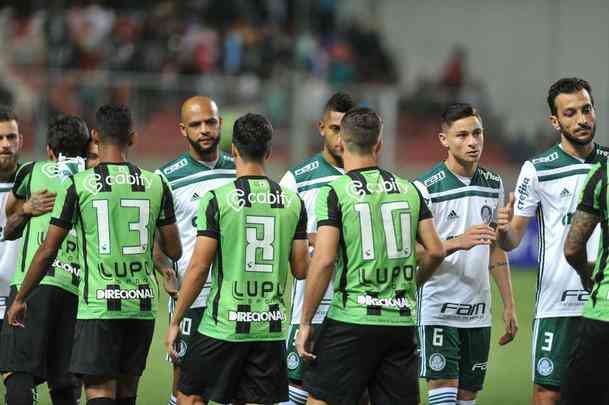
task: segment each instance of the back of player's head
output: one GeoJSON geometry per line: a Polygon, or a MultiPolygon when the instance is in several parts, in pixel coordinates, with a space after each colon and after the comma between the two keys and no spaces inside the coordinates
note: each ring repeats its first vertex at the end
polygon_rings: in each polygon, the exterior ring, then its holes
{"type": "Polygon", "coordinates": [[[243,160],[262,162],[270,151],[273,132],[273,128],[269,120],[262,115],[249,113],[236,120],[233,129],[232,142],[237,149],[243,160]]]}
{"type": "Polygon", "coordinates": [[[14,111],[11,107],[4,105],[0,105],[0,122],[17,121],[18,119],[14,111]]]}
{"type": "Polygon", "coordinates": [[[56,156],[62,155],[70,157],[86,157],[88,145],[90,140],[89,130],[84,120],[76,116],[60,115],[51,121],[48,128],[47,135],[47,144],[56,156]]]}
{"type": "Polygon", "coordinates": [[[568,78],[562,78],[551,85],[548,93],[547,100],[550,111],[552,115],[557,115],[557,110],[555,100],[560,94],[572,94],[582,90],[586,90],[590,96],[592,103],[594,103],[590,84],[584,79],[576,77],[572,77],[568,78]]]}
{"type": "Polygon", "coordinates": [[[357,106],[349,94],[342,92],[337,92],[327,101],[324,112],[334,111],[333,112],[345,113],[357,106]]]}
{"type": "Polygon", "coordinates": [[[359,107],[349,110],[343,117],[341,123],[341,135],[346,147],[350,152],[358,154],[366,154],[371,153],[378,142],[382,127],[382,119],[374,110],[364,107],[359,107]]]}
{"type": "Polygon", "coordinates": [[[131,112],[127,106],[121,105],[106,104],[100,107],[96,113],[96,128],[99,134],[101,142],[111,144],[122,146],[127,146],[131,143],[134,133],[131,112]]]}
{"type": "Polygon", "coordinates": [[[480,116],[477,110],[471,105],[467,103],[455,103],[448,106],[442,114],[441,119],[441,124],[443,131],[451,127],[453,123],[457,121],[467,117],[474,116],[481,120],[480,116]]]}

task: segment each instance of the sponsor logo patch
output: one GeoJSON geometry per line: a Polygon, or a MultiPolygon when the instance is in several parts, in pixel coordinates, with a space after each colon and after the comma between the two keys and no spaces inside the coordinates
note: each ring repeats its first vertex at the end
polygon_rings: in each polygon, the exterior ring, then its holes
{"type": "Polygon", "coordinates": [[[299,367],[300,363],[300,359],[297,353],[293,352],[290,352],[287,357],[287,365],[288,369],[292,370],[296,370],[299,367]]]}
{"type": "Polygon", "coordinates": [[[446,365],[446,360],[444,356],[442,354],[438,353],[434,353],[430,356],[429,361],[429,367],[434,371],[440,371],[444,369],[446,365]]]}
{"type": "Polygon", "coordinates": [[[537,366],[537,372],[542,376],[546,377],[552,374],[554,369],[554,365],[551,359],[550,359],[546,357],[543,357],[538,361],[537,366]]]}

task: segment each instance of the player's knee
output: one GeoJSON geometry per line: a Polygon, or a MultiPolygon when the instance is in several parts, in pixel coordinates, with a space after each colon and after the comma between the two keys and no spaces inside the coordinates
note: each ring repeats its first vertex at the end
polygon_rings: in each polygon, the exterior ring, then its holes
{"type": "Polygon", "coordinates": [[[137,395],[137,390],[138,386],[139,378],[138,376],[121,376],[117,381],[117,387],[116,385],[117,393],[117,398],[135,398],[137,395]]]}
{"type": "Polygon", "coordinates": [[[428,389],[447,388],[457,388],[460,382],[456,379],[428,379],[427,381],[428,385],[428,389]]]}
{"type": "Polygon", "coordinates": [[[558,402],[560,399],[560,389],[557,387],[547,386],[535,384],[534,389],[535,402],[545,403],[545,401],[553,401],[558,402]]]}
{"type": "Polygon", "coordinates": [[[52,387],[50,390],[50,395],[53,405],[76,405],[79,403],[80,393],[80,385],[73,384],[68,386],[60,387],[52,387]]]}
{"type": "Polygon", "coordinates": [[[459,389],[458,392],[458,399],[462,401],[471,401],[476,399],[477,395],[477,391],[472,391],[464,389],[459,389]]]}
{"type": "MultiPolygon", "coordinates": [[[[191,396],[186,395],[179,391],[177,393],[177,404],[180,405],[207,405],[207,402],[202,398],[198,396],[194,395],[189,395],[191,396]]],[[[235,402],[232,403],[235,404],[235,402]]]]}
{"type": "Polygon", "coordinates": [[[6,400],[9,405],[32,405],[34,402],[35,393],[34,392],[35,387],[34,378],[32,375],[24,373],[13,373],[5,380],[6,394],[6,400]]]}

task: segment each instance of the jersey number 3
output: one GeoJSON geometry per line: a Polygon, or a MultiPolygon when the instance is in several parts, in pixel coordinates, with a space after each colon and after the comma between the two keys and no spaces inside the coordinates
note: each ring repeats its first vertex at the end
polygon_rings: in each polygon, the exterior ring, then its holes
{"type": "MultiPolygon", "coordinates": [[[[128,228],[130,232],[138,232],[139,236],[139,243],[134,246],[122,246],[122,255],[130,255],[145,254],[148,244],[148,231],[150,204],[149,200],[120,199],[120,204],[121,208],[129,208],[138,210],[138,221],[128,223],[128,228]]],[[[92,203],[97,212],[97,220],[99,240],[99,254],[111,254],[111,245],[108,200],[94,200],[92,203]]]]}

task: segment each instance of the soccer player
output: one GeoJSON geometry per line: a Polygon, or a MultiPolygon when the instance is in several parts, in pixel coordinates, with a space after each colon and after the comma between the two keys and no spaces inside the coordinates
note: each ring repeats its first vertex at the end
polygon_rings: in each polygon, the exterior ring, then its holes
{"type": "Polygon", "coordinates": [[[414,181],[434,215],[434,223],[443,242],[447,256],[436,273],[418,292],[418,319],[421,356],[420,376],[427,379],[430,404],[451,404],[474,405],[477,392],[482,389],[487,367],[491,333],[491,295],[489,269],[498,287],[504,304],[503,313],[506,333],[499,344],[504,344],[513,339],[517,326],[508,260],[504,251],[495,244],[495,216],[497,204],[503,204],[504,191],[501,178],[495,173],[479,166],[484,144],[484,130],[479,113],[469,104],[458,103],[449,106],[442,115],[440,142],[447,150],[448,158],[414,181]]]}
{"type": "MultiPolygon", "coordinates": [[[[308,219],[307,228],[310,246],[314,246],[317,226],[315,214],[315,203],[317,195],[322,187],[343,174],[342,149],[338,136],[342,118],[346,112],[356,106],[350,95],[340,92],[333,95],[326,104],[323,116],[318,125],[319,132],[324,141],[322,151],[311,158],[289,169],[280,181],[281,186],[298,193],[300,198],[304,201],[308,219]]],[[[288,375],[290,384],[289,391],[290,400],[292,404],[305,404],[308,394],[302,387],[302,372],[304,363],[298,354],[294,345],[301,314],[304,290],[304,280],[295,280],[293,287],[292,300],[291,323],[288,334],[287,347],[287,357],[288,375]]],[[[332,295],[332,287],[330,284],[312,321],[313,325],[320,325],[328,310],[332,295]]]]}
{"type": "Polygon", "coordinates": [[[267,404],[288,400],[288,388],[285,341],[287,328],[286,287],[289,268],[296,279],[302,279],[305,275],[309,260],[306,227],[306,209],[297,194],[283,188],[265,175],[264,163],[270,156],[273,130],[269,121],[261,115],[248,114],[239,118],[234,125],[232,141],[232,153],[235,158],[237,180],[208,193],[201,198],[197,216],[197,239],[192,258],[180,289],[179,296],[166,340],[167,350],[175,357],[174,345],[183,316],[197,297],[207,277],[212,262],[212,284],[208,301],[208,307],[198,328],[192,337],[182,365],[182,372],[178,385],[178,402],[182,405],[207,403],[206,401],[267,404]]]}
{"type": "Polygon", "coordinates": [[[565,256],[570,265],[576,270],[584,286],[591,294],[590,299],[585,304],[579,331],[574,348],[571,352],[570,358],[561,388],[561,404],[573,405],[584,404],[609,404],[609,387],[606,381],[604,367],[609,360],[609,290],[607,281],[609,274],[608,258],[609,254],[609,229],[607,223],[609,216],[607,204],[609,198],[608,187],[607,162],[602,162],[592,169],[585,184],[579,205],[572,219],[572,223],[567,235],[564,248],[565,256]],[[588,262],[587,243],[599,222],[601,226],[601,248],[595,262],[588,262]]]}
{"type": "MultiPolygon", "coordinates": [[[[5,382],[9,404],[21,404],[32,403],[32,388],[46,379],[54,405],[74,405],[79,397],[79,382],[69,371],[70,351],[73,340],[79,278],[78,255],[75,236],[71,236],[64,243],[56,260],[46,268],[46,274],[40,286],[32,296],[29,305],[31,309],[28,319],[30,328],[16,328],[7,324],[3,328],[0,343],[0,369],[5,373],[5,382]]],[[[11,282],[11,292],[8,305],[13,301],[36,251],[43,240],[51,218],[50,209],[52,209],[56,192],[62,188],[70,175],[84,169],[87,146],[90,140],[89,129],[79,117],[61,116],[50,123],[47,134],[47,150],[48,160],[33,162],[23,165],[17,173],[12,191],[7,200],[7,213],[15,212],[8,217],[4,238],[12,239],[23,231],[16,271],[11,282]],[[43,215],[35,215],[27,200],[35,191],[44,194],[43,215]]]]}
{"type": "MultiPolygon", "coordinates": [[[[534,403],[538,405],[555,404],[559,402],[562,378],[577,331],[577,326],[585,303],[589,294],[583,287],[580,279],[566,260],[563,253],[564,242],[587,174],[594,163],[606,160],[609,150],[594,143],[596,113],[589,83],[581,78],[563,78],[552,84],[549,90],[547,100],[551,114],[549,119],[553,127],[560,135],[560,143],[524,163],[517,182],[515,195],[511,194],[505,207],[497,209],[497,241],[502,248],[508,251],[517,247],[522,239],[532,217],[536,215],[538,220],[540,252],[532,354],[533,359],[534,403]]],[[[598,232],[589,241],[589,253],[594,254],[598,245],[598,232]]]]}
{"type": "MultiPolygon", "coordinates": [[[[196,96],[185,101],[180,111],[180,132],[188,140],[188,151],[162,166],[158,171],[167,181],[171,188],[183,252],[181,259],[176,263],[179,281],[183,279],[196,242],[196,212],[199,201],[206,192],[217,188],[233,180],[235,176],[234,159],[218,149],[222,127],[222,118],[219,114],[216,103],[208,97],[196,96]]],[[[187,349],[190,338],[200,322],[205,308],[211,280],[208,279],[201,293],[186,312],[182,321],[180,337],[176,342],[178,356],[173,361],[173,391],[168,405],[176,405],[176,388],[180,373],[180,363],[187,349]]],[[[159,268],[164,269],[165,275],[173,271],[173,265],[161,253],[159,249],[155,249],[155,260],[159,268]]],[[[176,299],[170,299],[170,319],[176,299]]]]}
{"type": "MultiPolygon", "coordinates": [[[[136,134],[133,129],[131,115],[126,106],[104,105],[96,113],[96,128],[92,132],[93,139],[99,144],[100,163],[94,168],[75,174],[58,194],[46,238],[35,254],[27,274],[8,311],[8,320],[12,326],[23,326],[27,301],[51,264],[55,262],[58,250],[71,228],[76,232],[82,278],[79,288],[78,310],[69,371],[82,377],[89,405],[135,405],[139,377],[144,369],[153,333],[158,297],[158,289],[152,257],[152,243],[156,232],[160,235],[161,247],[166,255],[176,261],[181,255],[181,249],[170,190],[160,176],[144,170],[126,161],[126,155],[130,146],[136,142],[136,134]]],[[[33,311],[29,309],[25,320],[27,329],[35,328],[31,318],[33,311]]]]}
{"type": "Polygon", "coordinates": [[[311,362],[304,374],[304,386],[309,395],[308,404],[356,404],[367,387],[372,404],[417,404],[419,397],[417,377],[417,358],[415,338],[416,282],[423,284],[430,277],[444,258],[444,249],[434,227],[431,213],[414,185],[377,166],[382,145],[381,119],[372,109],[355,107],[345,114],[341,122],[340,140],[343,146],[343,161],[346,174],[324,186],[317,197],[316,212],[318,226],[314,256],[307,276],[301,322],[296,344],[299,354],[311,362]],[[333,299],[328,314],[320,330],[312,351],[310,345],[312,319],[332,277],[336,262],[333,299]],[[416,271],[416,243],[418,239],[427,251],[421,262],[422,270],[416,271]]]}

